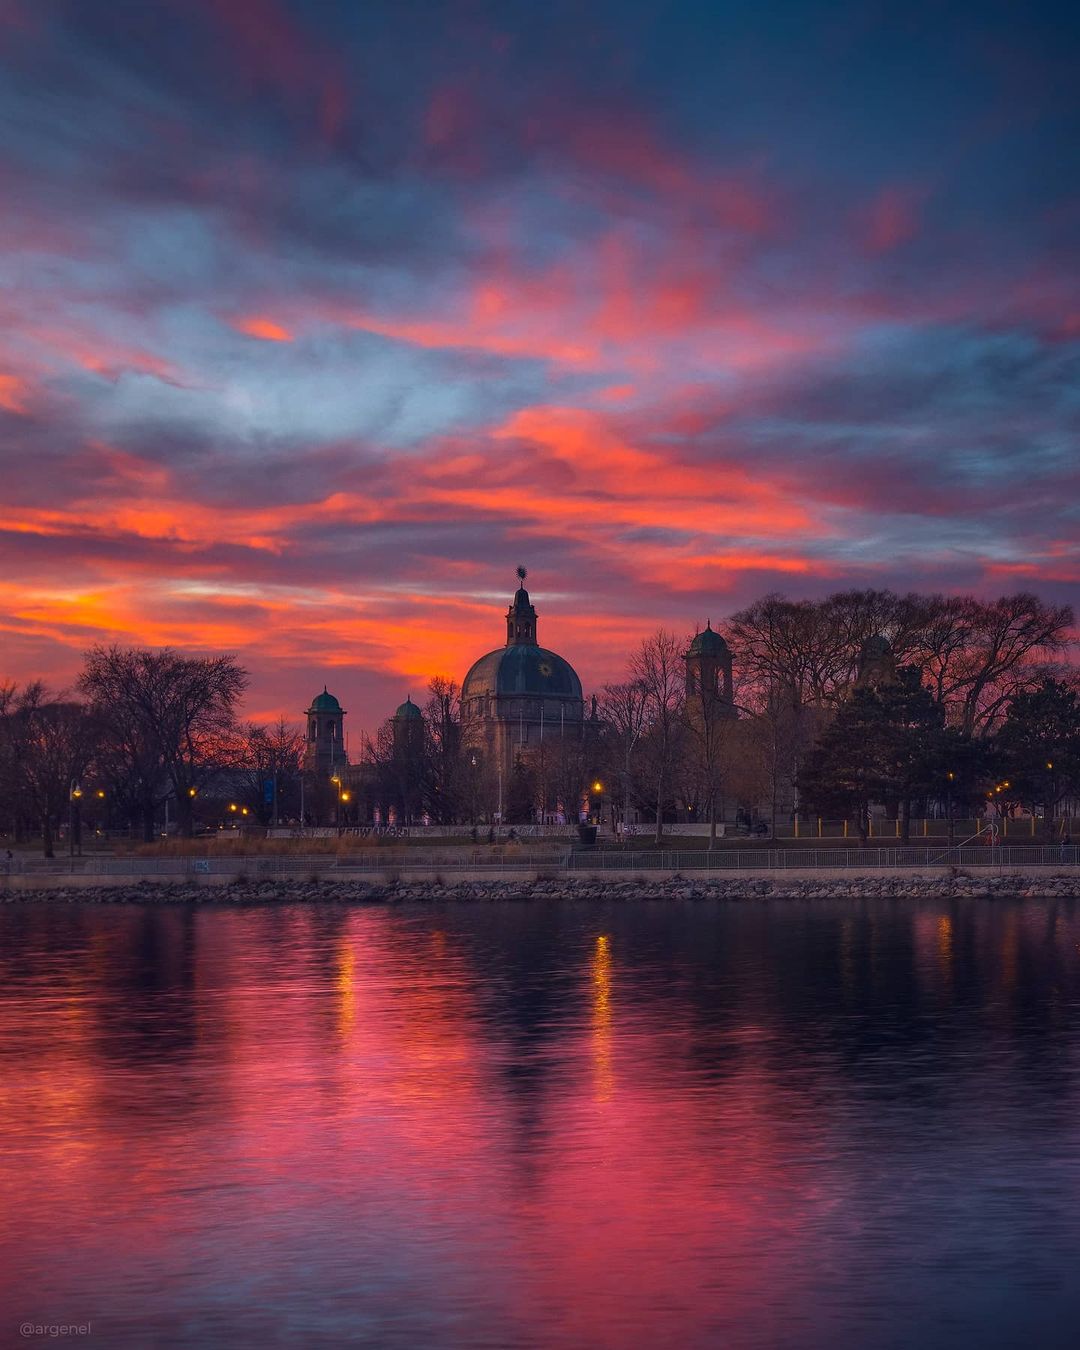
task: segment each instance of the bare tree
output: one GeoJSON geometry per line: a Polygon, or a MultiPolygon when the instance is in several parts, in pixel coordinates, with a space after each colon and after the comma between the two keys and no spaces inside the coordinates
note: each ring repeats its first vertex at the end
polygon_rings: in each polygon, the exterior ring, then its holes
{"type": "Polygon", "coordinates": [[[115,757],[130,778],[142,818],[144,838],[153,839],[155,807],[169,794],[175,792],[179,827],[186,836],[192,833],[192,799],[205,783],[240,751],[234,714],[247,684],[247,674],[231,656],[191,658],[166,647],[160,650],[97,646],[87,652],[79,686],[91,701],[96,715],[113,743],[115,757]]]}
{"type": "Polygon", "coordinates": [[[684,645],[674,633],[662,628],[643,642],[629,663],[632,682],[640,686],[644,701],[644,716],[647,729],[646,745],[651,762],[656,794],[656,844],[661,844],[663,837],[663,813],[669,790],[673,758],[683,727],[683,697],[685,677],[682,655],[684,645]]]}
{"type": "Polygon", "coordinates": [[[249,722],[243,731],[240,763],[248,783],[246,796],[256,804],[256,812],[263,824],[276,823],[280,818],[282,801],[291,804],[295,796],[297,816],[299,812],[298,791],[306,746],[303,730],[279,717],[278,721],[266,726],[249,722]],[[272,792],[267,794],[266,783],[272,784],[272,792]]]}
{"type": "Polygon", "coordinates": [[[1047,605],[1031,594],[1020,593],[985,603],[971,596],[897,595],[888,591],[867,590],[837,593],[820,602],[792,601],[773,593],[734,615],[726,628],[729,640],[738,653],[744,670],[763,692],[787,698],[797,721],[804,708],[837,708],[846,699],[857,672],[860,649],[867,637],[886,636],[897,662],[918,665],[951,723],[971,735],[990,731],[1016,693],[1035,687],[1045,673],[1045,660],[1060,656],[1069,645],[1073,616],[1070,607],[1047,605]]]}
{"type": "Polygon", "coordinates": [[[51,697],[42,682],[33,682],[18,692],[8,686],[4,692],[0,731],[5,749],[4,759],[14,775],[12,786],[40,827],[44,856],[53,857],[55,832],[64,814],[72,819],[73,797],[81,791],[79,784],[91,760],[94,743],[92,722],[85,706],[77,702],[51,697]]]}
{"type": "Polygon", "coordinates": [[[644,688],[639,682],[632,680],[623,683],[605,685],[598,701],[598,709],[603,731],[601,752],[604,768],[609,777],[614,775],[621,783],[623,835],[624,841],[630,816],[631,794],[635,753],[645,729],[646,709],[646,697],[644,688]]]}
{"type": "Polygon", "coordinates": [[[434,676],[428,683],[428,700],[424,709],[424,740],[422,760],[417,766],[421,776],[421,789],[424,805],[432,820],[439,824],[454,824],[464,819],[469,809],[469,782],[461,737],[460,685],[447,676],[434,676]]]}
{"type": "Polygon", "coordinates": [[[686,725],[693,769],[707,815],[709,826],[709,850],[714,849],[717,836],[717,817],[737,725],[732,708],[710,690],[698,690],[693,697],[686,700],[686,725]]]}

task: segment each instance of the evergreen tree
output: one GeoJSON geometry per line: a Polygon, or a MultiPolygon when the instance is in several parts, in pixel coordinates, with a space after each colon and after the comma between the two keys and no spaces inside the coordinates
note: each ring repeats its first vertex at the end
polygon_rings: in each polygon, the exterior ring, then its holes
{"type": "Polygon", "coordinates": [[[908,840],[912,799],[938,790],[942,776],[944,710],[922,685],[918,667],[908,665],[897,670],[897,678],[872,688],[856,688],[805,761],[799,775],[800,794],[820,814],[854,815],[861,840],[868,838],[870,805],[883,802],[897,808],[903,841],[908,840]]]}
{"type": "Polygon", "coordinates": [[[1003,779],[1008,779],[1014,798],[1021,802],[1035,815],[1041,806],[1045,813],[1048,831],[1052,834],[1059,809],[1065,798],[1080,794],[1080,695],[1075,688],[1058,679],[1046,678],[1038,689],[1018,694],[1009,705],[1005,721],[994,739],[1003,779]]]}

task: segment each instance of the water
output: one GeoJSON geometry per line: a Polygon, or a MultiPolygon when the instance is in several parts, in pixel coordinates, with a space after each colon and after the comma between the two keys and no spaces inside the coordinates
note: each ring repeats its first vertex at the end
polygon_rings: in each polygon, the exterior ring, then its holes
{"type": "Polygon", "coordinates": [[[1071,902],[491,903],[424,908],[3,906],[0,920],[0,1343],[18,1342],[19,1323],[91,1322],[87,1342],[114,1346],[643,1347],[1048,1347],[1076,1345],[1080,1300],[1080,912],[1071,902]]]}

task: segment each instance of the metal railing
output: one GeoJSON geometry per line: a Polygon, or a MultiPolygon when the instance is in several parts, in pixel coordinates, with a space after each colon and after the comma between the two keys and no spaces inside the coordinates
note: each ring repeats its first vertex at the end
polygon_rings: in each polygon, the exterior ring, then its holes
{"type": "Polygon", "coordinates": [[[464,850],[451,860],[432,858],[419,849],[413,857],[402,853],[341,856],[336,855],[219,857],[121,858],[97,857],[26,861],[15,875],[77,875],[107,878],[162,876],[184,877],[225,876],[263,879],[332,874],[394,873],[535,872],[550,874],[584,872],[780,872],[835,869],[869,872],[885,869],[1027,869],[1080,866],[1080,848],[1076,845],[1024,846],[969,844],[950,847],[901,846],[882,848],[663,850],[657,851],[597,849],[555,854],[522,851],[508,856],[485,849],[464,850]]]}
{"type": "Polygon", "coordinates": [[[897,868],[1035,868],[1080,865],[1080,847],[1073,845],[1016,846],[1000,845],[959,845],[951,847],[940,844],[934,847],[902,846],[887,848],[816,848],[631,851],[597,850],[572,853],[566,862],[570,870],[682,871],[695,870],[722,871],[780,871],[830,869],[873,870],[897,868]]]}

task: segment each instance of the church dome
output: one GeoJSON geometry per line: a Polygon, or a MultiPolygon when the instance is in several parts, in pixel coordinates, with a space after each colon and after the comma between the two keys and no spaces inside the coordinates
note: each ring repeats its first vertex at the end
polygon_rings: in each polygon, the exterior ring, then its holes
{"type": "Polygon", "coordinates": [[[399,705],[394,715],[395,719],[422,719],[422,713],[418,706],[411,701],[410,695],[403,704],[399,705]]]}
{"type": "Polygon", "coordinates": [[[480,696],[544,695],[577,700],[582,699],[582,686],[579,678],[570,664],[557,654],[541,647],[528,644],[514,644],[492,651],[476,661],[465,677],[462,688],[462,699],[466,700],[480,696]]]}
{"type": "Polygon", "coordinates": [[[341,711],[341,706],[336,697],[329,693],[324,684],[324,690],[313,699],[309,712],[336,713],[341,711]]]}
{"type": "Polygon", "coordinates": [[[728,651],[728,647],[724,638],[718,633],[711,629],[711,620],[707,625],[706,629],[697,633],[691,643],[687,653],[688,656],[718,656],[725,655],[728,651]]]}
{"type": "Polygon", "coordinates": [[[863,643],[861,649],[861,656],[865,659],[880,659],[891,654],[892,648],[887,638],[879,634],[867,638],[863,643]]]}

